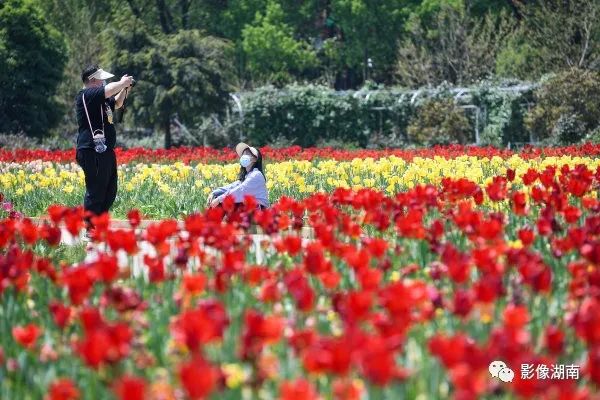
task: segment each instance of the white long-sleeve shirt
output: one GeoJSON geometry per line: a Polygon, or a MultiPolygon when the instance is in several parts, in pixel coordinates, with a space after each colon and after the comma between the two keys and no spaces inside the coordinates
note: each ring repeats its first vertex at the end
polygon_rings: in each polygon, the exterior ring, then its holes
{"type": "Polygon", "coordinates": [[[268,193],[265,178],[261,172],[257,169],[254,169],[249,172],[243,182],[237,181],[216,190],[220,192],[224,189],[226,191],[216,198],[221,202],[228,196],[232,196],[235,202],[239,203],[243,202],[245,196],[253,196],[259,204],[265,207],[269,207],[268,193]]]}

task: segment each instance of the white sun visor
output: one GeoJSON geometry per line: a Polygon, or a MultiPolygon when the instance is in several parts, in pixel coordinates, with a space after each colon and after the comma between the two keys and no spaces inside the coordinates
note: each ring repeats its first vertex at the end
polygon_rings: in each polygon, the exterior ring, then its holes
{"type": "Polygon", "coordinates": [[[98,70],[88,77],[91,79],[92,78],[100,80],[105,80],[114,77],[114,75],[102,69],[98,69],[98,70]]]}

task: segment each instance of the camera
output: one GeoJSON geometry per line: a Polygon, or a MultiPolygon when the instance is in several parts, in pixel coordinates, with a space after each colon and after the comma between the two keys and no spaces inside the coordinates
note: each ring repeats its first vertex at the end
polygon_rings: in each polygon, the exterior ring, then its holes
{"type": "Polygon", "coordinates": [[[118,123],[122,123],[125,111],[126,110],[127,100],[128,89],[132,88],[136,85],[136,80],[132,78],[131,85],[125,91],[125,99],[124,99],[122,107],[118,110],[116,112],[116,122],[118,123]]]}

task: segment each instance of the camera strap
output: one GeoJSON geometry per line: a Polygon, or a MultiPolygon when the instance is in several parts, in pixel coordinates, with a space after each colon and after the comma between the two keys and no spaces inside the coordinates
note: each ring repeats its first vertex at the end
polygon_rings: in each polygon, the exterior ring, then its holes
{"type": "Polygon", "coordinates": [[[102,136],[104,137],[104,130],[103,111],[103,107],[101,104],[101,114],[102,128],[101,130],[99,129],[95,131],[92,126],[91,122],[87,108],[85,100],[85,95],[86,94],[82,93],[82,99],[84,108],[92,136],[92,140],[96,136],[95,133],[97,131],[101,131],[102,136]]]}

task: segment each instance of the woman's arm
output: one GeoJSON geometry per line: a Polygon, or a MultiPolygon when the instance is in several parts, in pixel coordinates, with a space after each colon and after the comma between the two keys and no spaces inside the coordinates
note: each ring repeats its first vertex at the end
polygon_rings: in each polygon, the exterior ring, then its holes
{"type": "Polygon", "coordinates": [[[229,190],[225,193],[217,197],[220,204],[228,195],[233,197],[235,202],[238,203],[243,202],[244,196],[249,195],[256,195],[261,187],[264,187],[266,183],[264,177],[260,171],[255,170],[248,175],[244,181],[235,187],[229,190]]]}
{"type": "Polygon", "coordinates": [[[240,182],[241,181],[237,180],[236,181],[221,187],[217,188],[212,191],[213,196],[216,197],[221,195],[224,193],[240,184],[240,182]]]}

